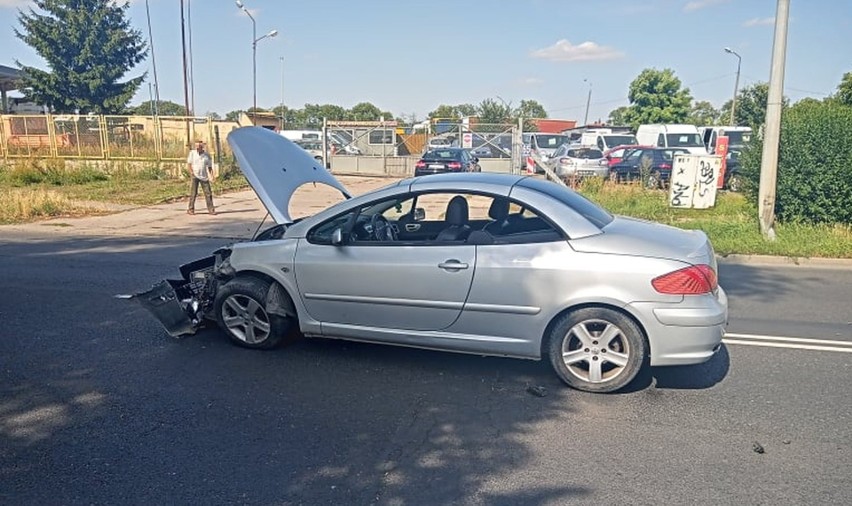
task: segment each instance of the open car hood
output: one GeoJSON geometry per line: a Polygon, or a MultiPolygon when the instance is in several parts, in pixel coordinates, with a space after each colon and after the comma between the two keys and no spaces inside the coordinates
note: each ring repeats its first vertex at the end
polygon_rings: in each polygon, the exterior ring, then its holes
{"type": "Polygon", "coordinates": [[[227,135],[227,140],[234,153],[240,169],[276,223],[285,224],[294,222],[289,213],[289,203],[293,194],[298,188],[307,183],[323,183],[339,190],[347,199],[352,197],[345,187],[308,153],[296,144],[272,131],[264,128],[251,126],[236,129],[227,135]]]}

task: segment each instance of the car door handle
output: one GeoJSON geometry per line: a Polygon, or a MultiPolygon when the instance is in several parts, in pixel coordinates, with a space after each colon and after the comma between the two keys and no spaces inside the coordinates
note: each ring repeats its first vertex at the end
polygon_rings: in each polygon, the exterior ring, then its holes
{"type": "Polygon", "coordinates": [[[448,260],[437,265],[439,268],[450,271],[454,271],[466,269],[469,267],[467,263],[463,263],[456,260],[448,260]]]}
{"type": "Polygon", "coordinates": [[[414,232],[420,229],[421,225],[419,224],[406,224],[405,226],[405,230],[409,232],[414,232]]]}

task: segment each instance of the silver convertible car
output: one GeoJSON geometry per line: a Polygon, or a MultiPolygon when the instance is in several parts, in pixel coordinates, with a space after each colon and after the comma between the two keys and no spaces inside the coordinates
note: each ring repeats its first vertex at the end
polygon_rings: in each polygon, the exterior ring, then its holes
{"type": "Polygon", "coordinates": [[[717,266],[713,249],[704,232],[683,230],[611,214],[568,188],[533,177],[504,174],[468,173],[433,175],[406,179],[356,197],[302,149],[272,131],[245,126],[227,136],[240,167],[276,224],[247,242],[236,243],[181,268],[182,279],[165,281],[134,297],[159,318],[171,336],[192,333],[207,321],[214,321],[236,345],[268,350],[296,336],[333,338],[475,354],[549,360],[558,376],[569,386],[591,392],[614,392],[631,382],[642,367],[704,363],[719,349],[727,320],[727,297],[717,282],[717,266]],[[312,216],[293,221],[288,206],[294,190],[307,183],[326,184],[340,191],[346,199],[312,216]]]}

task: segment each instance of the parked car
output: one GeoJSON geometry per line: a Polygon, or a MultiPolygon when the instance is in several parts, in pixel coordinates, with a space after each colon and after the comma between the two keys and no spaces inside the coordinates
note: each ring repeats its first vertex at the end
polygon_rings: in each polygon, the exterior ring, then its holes
{"type": "Polygon", "coordinates": [[[728,190],[734,192],[741,192],[743,183],[740,171],[739,156],[739,151],[729,151],[726,158],[726,167],[724,175],[724,183],[723,187],[728,190]]]}
{"type": "Polygon", "coordinates": [[[403,180],[355,198],[329,172],[316,169],[314,160],[291,142],[260,127],[242,127],[227,135],[240,168],[277,224],[248,241],[221,248],[211,256],[181,266],[182,279],[167,280],[134,297],[161,321],[171,336],[190,334],[206,322],[215,322],[233,343],[247,348],[270,349],[287,341],[298,331],[307,338],[333,338],[486,355],[548,360],[561,380],[572,387],[593,392],[611,392],[627,386],[644,366],[684,365],[705,362],[719,350],[727,319],[727,296],[718,284],[717,264],[712,246],[705,234],[613,215],[568,188],[533,177],[507,174],[448,174],[403,180]],[[289,199],[302,185],[319,183],[338,190],[347,199],[313,215],[294,222],[289,213],[289,199]]]}
{"type": "Polygon", "coordinates": [[[599,149],[590,147],[576,147],[571,145],[565,144],[555,151],[547,166],[556,173],[559,178],[586,177],[592,177],[597,176],[605,178],[609,175],[609,169],[603,154],[599,149]]]}
{"type": "Polygon", "coordinates": [[[631,150],[626,153],[624,159],[619,163],[609,167],[610,175],[620,181],[642,179],[642,183],[646,188],[653,189],[667,185],[671,178],[674,154],[689,154],[689,150],[682,148],[650,148],[646,147],[631,150]],[[643,175],[643,167],[647,163],[646,171],[643,175]]]}
{"type": "Polygon", "coordinates": [[[429,150],[422,157],[415,165],[415,176],[448,172],[479,172],[481,169],[478,163],[478,158],[474,157],[467,149],[452,147],[429,150]]]}
{"type": "Polygon", "coordinates": [[[603,156],[607,161],[608,166],[612,166],[621,162],[626,152],[638,148],[650,148],[654,146],[638,145],[632,144],[634,145],[620,145],[603,152],[603,156]]]}
{"type": "Polygon", "coordinates": [[[296,140],[295,143],[310,154],[313,158],[319,161],[323,161],[323,152],[322,143],[318,141],[312,140],[296,140]]]}
{"type": "Polygon", "coordinates": [[[538,173],[543,172],[539,165],[548,163],[557,149],[562,145],[570,142],[569,136],[560,134],[534,133],[525,133],[522,135],[523,151],[523,156],[522,165],[526,165],[526,157],[532,157],[535,162],[535,171],[538,173]]]}
{"type": "Polygon", "coordinates": [[[454,147],[457,145],[453,141],[445,137],[433,137],[427,142],[425,150],[426,151],[443,148],[454,147]]]}

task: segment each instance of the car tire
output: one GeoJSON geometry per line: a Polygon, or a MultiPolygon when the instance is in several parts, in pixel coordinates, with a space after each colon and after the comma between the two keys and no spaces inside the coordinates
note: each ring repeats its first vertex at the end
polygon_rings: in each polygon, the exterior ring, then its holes
{"type": "Polygon", "coordinates": [[[742,182],[741,178],[739,174],[732,174],[727,180],[726,186],[729,191],[734,192],[740,192],[742,189],[742,182]]]}
{"type": "Polygon", "coordinates": [[[237,277],[228,282],[219,289],[214,302],[214,310],[219,327],[235,345],[253,349],[271,349],[281,345],[294,330],[295,319],[268,313],[266,309],[266,299],[271,285],[269,281],[254,277],[237,277]]]}
{"type": "Polygon", "coordinates": [[[613,392],[625,388],[635,377],[646,363],[647,347],[644,335],[636,323],[622,313],[606,308],[590,307],[577,310],[562,316],[553,326],[548,337],[547,351],[553,368],[562,381],[571,387],[581,391],[603,393],[613,392]]]}
{"type": "Polygon", "coordinates": [[[660,188],[661,184],[661,176],[659,171],[653,171],[645,177],[644,185],[646,189],[656,189],[660,188]]]}

